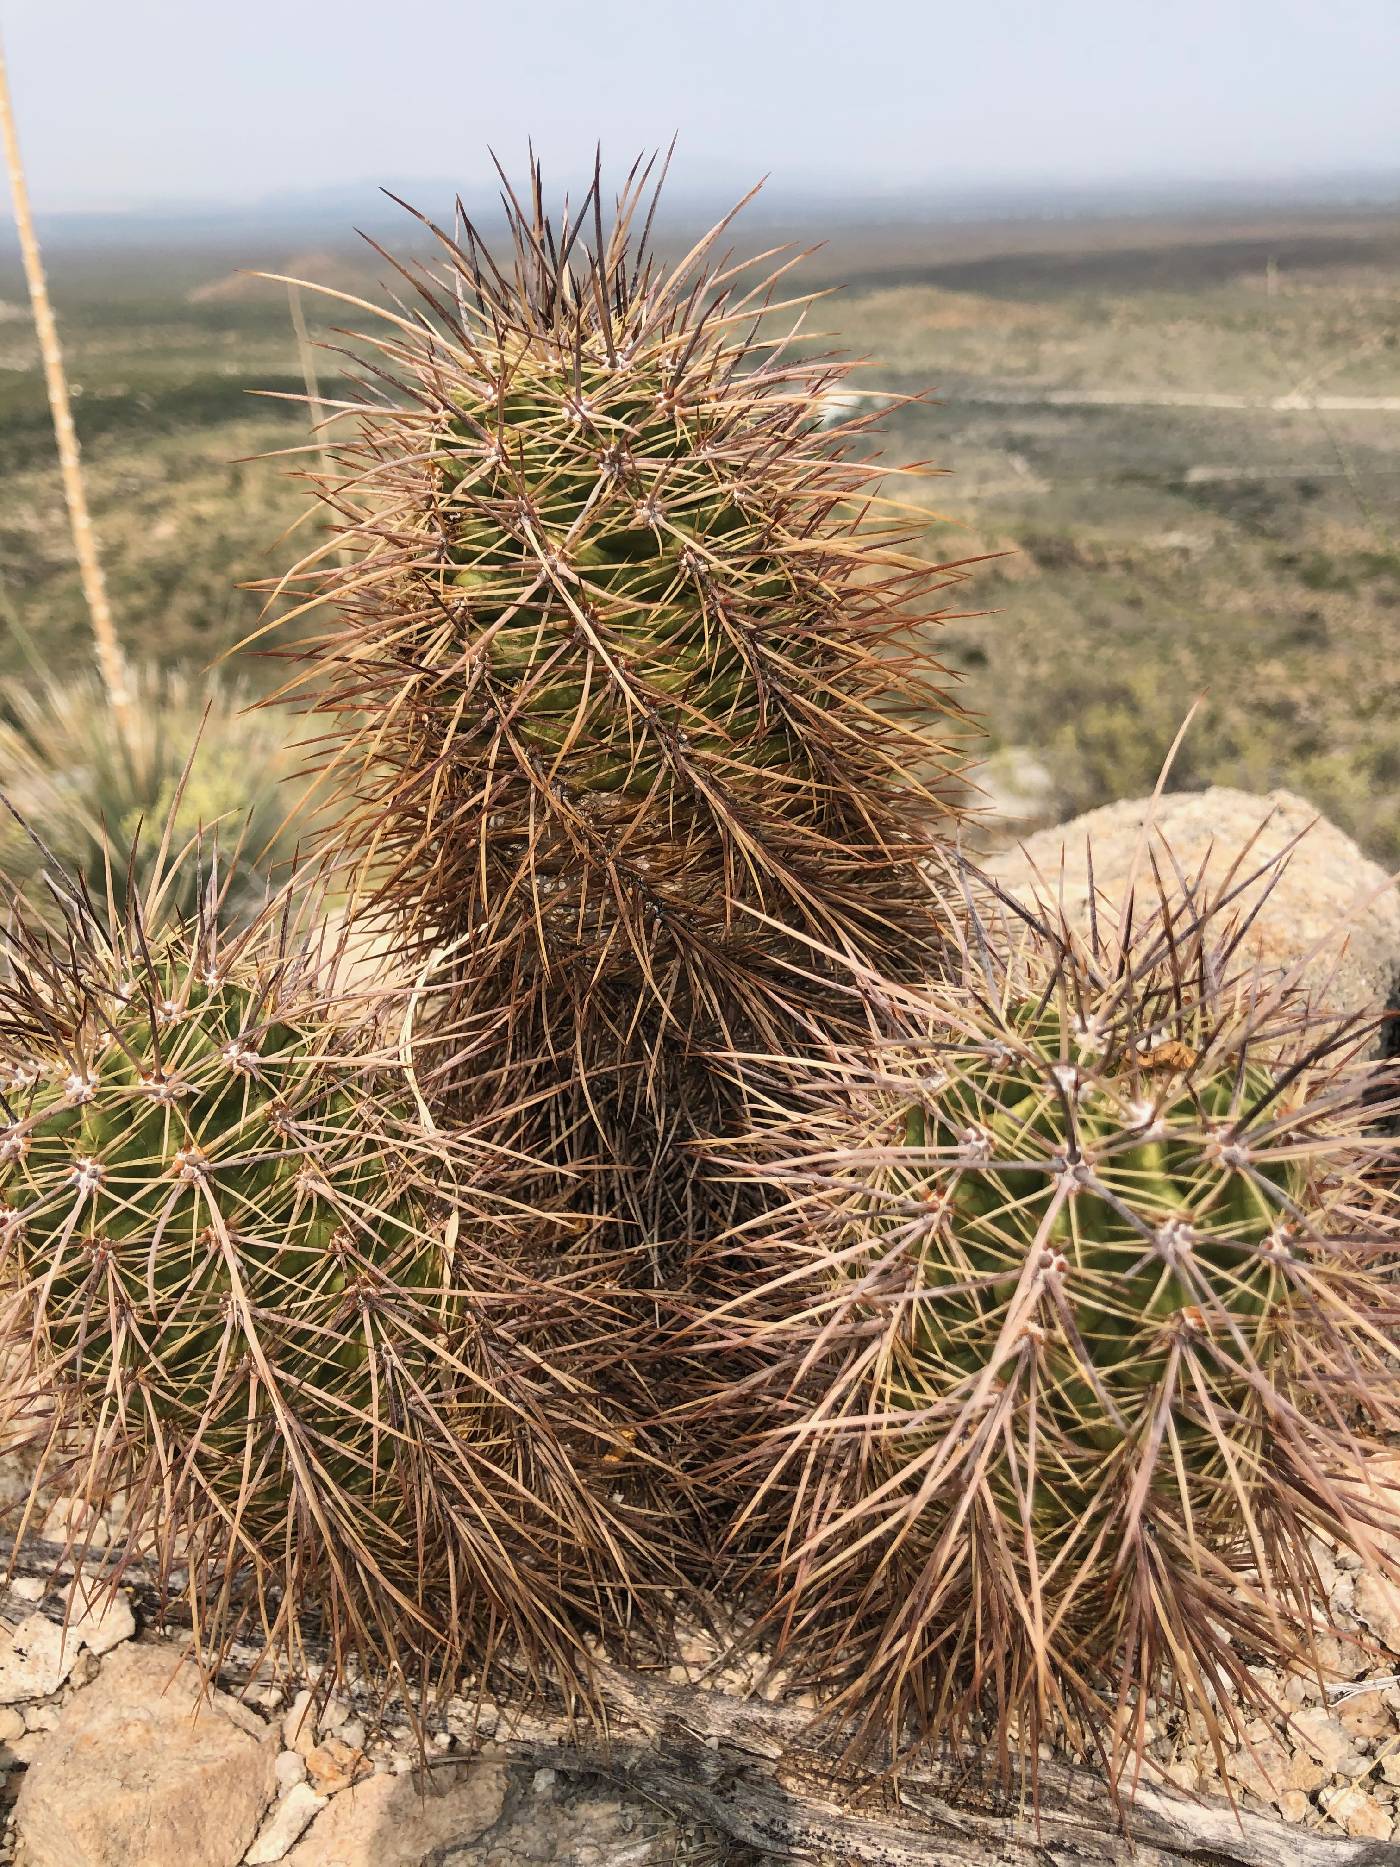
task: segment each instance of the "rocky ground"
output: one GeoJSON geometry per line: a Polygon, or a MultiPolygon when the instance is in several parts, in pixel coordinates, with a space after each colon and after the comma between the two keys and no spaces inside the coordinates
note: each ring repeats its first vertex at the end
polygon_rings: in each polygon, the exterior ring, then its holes
{"type": "Polygon", "coordinates": [[[406,1728],[370,1733],[345,1702],[333,1699],[317,1713],[307,1693],[255,1687],[240,1698],[204,1689],[178,1638],[137,1630],[129,1605],[119,1599],[97,1614],[74,1616],[66,1633],[37,1612],[11,1624],[0,1643],[0,1762],[4,1823],[0,1861],[31,1867],[323,1867],[502,1867],[620,1867],[726,1858],[697,1831],[597,1777],[513,1766],[487,1755],[466,1758],[445,1737],[430,1743],[426,1766],[406,1728]]]}
{"type": "MultiPolygon", "coordinates": [[[[371,1731],[350,1704],[333,1699],[318,1711],[307,1692],[261,1685],[237,1697],[204,1690],[178,1639],[138,1625],[129,1600],[73,1601],[66,1630],[38,1610],[42,1584],[19,1579],[0,1631],[0,1862],[19,1867],[481,1867],[647,1867],[651,1863],[739,1863],[741,1854],[600,1777],[511,1765],[486,1749],[466,1756],[447,1735],[432,1741],[426,1768],[406,1726],[371,1731]]],[[[1325,1678],[1261,1676],[1279,1710],[1248,1727],[1246,1744],[1225,1759],[1229,1783],[1244,1805],[1262,1805],[1305,1827],[1400,1844],[1400,1597],[1351,1557],[1317,1545],[1314,1552],[1336,1625],[1325,1678]]],[[[1258,936],[1271,961],[1312,956],[1328,916],[1349,910],[1353,928],[1339,964],[1310,958],[1313,985],[1337,1010],[1395,1001],[1400,969],[1400,898],[1340,834],[1325,827],[1308,837],[1258,936]]],[[[1269,800],[1218,792],[1167,801],[1167,822],[1184,869],[1203,861],[1212,835],[1233,848],[1269,813],[1269,800]]],[[[1219,1795],[1223,1778],[1206,1733],[1154,1708],[1148,1753],[1154,1767],[1183,1788],[1219,1795]]],[[[1003,881],[1017,889],[1050,879],[1072,910],[1083,828],[1075,824],[1037,837],[1027,853],[1003,858],[1003,881]]],[[[1127,804],[1096,814],[1096,882],[1109,897],[1132,859],[1143,807],[1127,804]]],[[[716,1684],[717,1651],[698,1635],[681,1646],[671,1677],[716,1684]]],[[[1264,853],[1288,840],[1310,813],[1285,795],[1262,839],[1264,853]]],[[[0,1470],[0,1501],[23,1499],[23,1469],[0,1470]]],[[[50,1506],[44,1533],[61,1537],[67,1525],[62,1502],[50,1506]]],[[[720,1670],[718,1684],[756,1690],[756,1675],[720,1670]]],[[[87,1526],[98,1547],[106,1532],[87,1526]]]]}

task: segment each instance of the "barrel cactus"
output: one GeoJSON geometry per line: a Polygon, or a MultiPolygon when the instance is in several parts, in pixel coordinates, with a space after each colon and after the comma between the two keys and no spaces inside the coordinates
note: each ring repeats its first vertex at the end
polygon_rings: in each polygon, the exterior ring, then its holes
{"type": "MultiPolygon", "coordinates": [[[[731,264],[717,227],[671,268],[658,263],[647,240],[656,206],[644,170],[634,173],[606,225],[597,175],[575,215],[549,216],[536,170],[524,205],[506,187],[508,249],[496,258],[469,222],[437,237],[437,265],[408,269],[417,297],[371,335],[375,393],[347,410],[324,500],[339,515],[333,542],[282,583],[335,619],[307,649],[303,686],[320,716],[318,760],[341,781],[347,815],[334,834],[407,942],[453,954],[454,1017],[490,1028],[511,1008],[495,1065],[513,1095],[532,1083],[555,1149],[631,1158],[617,1204],[636,1205],[698,1122],[712,1082],[672,1080],[695,1056],[806,1041],[813,1026],[859,1027],[863,1016],[849,967],[928,971],[938,942],[918,859],[945,836],[954,813],[957,711],[929,644],[942,589],[960,575],[914,554],[920,521],[877,495],[890,466],[871,457],[869,412],[823,427],[817,419],[850,366],[801,349],[802,301],[784,297],[778,272],[731,264]]],[[[478,1097],[492,1071],[478,1051],[464,1072],[478,1097]]]]}
{"type": "Polygon", "coordinates": [[[355,1655],[423,1683],[493,1659],[549,1670],[558,1684],[584,1679],[589,1633],[624,1620],[639,1539],[617,1494],[626,1447],[596,1401],[587,1343],[606,1335],[606,1264],[583,1290],[552,1285],[553,1220],[523,1208],[510,1155],[434,1128],[402,1045],[405,1003],[391,991],[333,995],[338,955],[293,935],[319,918],[316,903],[289,895],[229,937],[221,934],[212,890],[197,921],[146,923],[136,895],[122,915],[95,909],[77,886],[56,888],[60,926],[16,913],[8,929],[8,975],[0,985],[0,1258],[4,1347],[14,1379],[3,1400],[7,1437],[40,1431],[45,1479],[76,1488],[87,1508],[71,1515],[77,1554],[104,1511],[117,1543],[151,1561],[215,1650],[245,1627],[291,1645],[301,1616],[319,1610],[329,1625],[336,1665],[355,1655]]]}
{"type": "Polygon", "coordinates": [[[1047,916],[1017,938],[978,921],[968,936],[963,991],[911,1014],[900,1042],[811,1072],[757,1148],[786,1204],[749,1229],[770,1276],[739,1296],[722,1325],[732,1340],[747,1313],[759,1376],[726,1397],[750,1425],[750,1444],[728,1466],[745,1469],[761,1570],[776,1577],[794,1664],[813,1667],[869,1741],[894,1747],[985,1741],[1034,1761],[1041,1741],[1066,1741],[1116,1767],[1145,1749],[1148,1703],[1241,1730],[1266,1699],[1251,1665],[1316,1663],[1314,1633],[1327,1615],[1308,1539],[1321,1535],[1385,1567],[1383,1531],[1400,1531],[1400,1497],[1365,1468],[1400,1426],[1394,1143],[1379,1132],[1396,1087],[1386,1066],[1362,1060],[1372,1029],[1310,1013],[1282,981],[1257,974],[1239,957],[1226,908],[1184,889],[1079,933],[1047,916]]]}

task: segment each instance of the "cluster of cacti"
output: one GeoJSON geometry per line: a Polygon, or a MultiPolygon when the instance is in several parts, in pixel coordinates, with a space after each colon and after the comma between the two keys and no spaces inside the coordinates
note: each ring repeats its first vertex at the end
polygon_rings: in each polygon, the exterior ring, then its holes
{"type": "MultiPolygon", "coordinates": [[[[634,170],[606,227],[597,174],[577,215],[547,216],[536,169],[526,207],[507,187],[505,262],[465,218],[362,349],[369,379],[315,484],[333,531],[276,589],[332,620],[293,648],[326,815],[293,819],[347,888],[349,921],[328,945],[322,896],[301,878],[255,912],[199,831],[264,780],[243,738],[212,796],[179,747],[110,778],[23,793],[35,831],[87,876],[72,879],[41,849],[38,890],[12,903],[0,1014],[0,1340],[26,1374],[0,1419],[40,1418],[47,1451],[219,1646],[246,1629],[291,1644],[308,1608],[330,1620],[332,1671],[360,1658],[419,1681],[511,1672],[586,1697],[595,1637],[625,1644],[660,1584],[711,1578],[719,1545],[771,1606],[781,1653],[883,1757],[988,1738],[1002,1758],[1059,1738],[1117,1761],[1141,1750],[1150,1695],[1228,1723],[1260,1695],[1251,1662],[1307,1659],[1317,1598],[1312,1534],[1383,1561],[1371,1533],[1400,1530],[1400,1506],[1365,1478],[1369,1450],[1400,1427],[1395,1208],[1362,1033],[1318,1023],[1286,986],[1249,973],[1223,904],[1183,881],[1109,931],[978,918],[929,875],[956,822],[955,708],[929,646],[935,592],[958,574],[922,559],[910,513],[882,505],[868,417],[832,407],[849,366],[801,351],[804,302],[719,253],[725,222],[666,269],[651,257],[647,170],[634,170]],[[355,988],[347,961],[378,941],[381,976],[355,988]],[[141,814],[154,869],[127,856],[141,814]]],[[[245,849],[281,838],[260,791],[245,849]]]]}
{"type": "MultiPolygon", "coordinates": [[[[129,708],[121,717],[111,709],[99,680],[91,674],[15,690],[7,696],[8,719],[0,720],[0,792],[20,819],[0,812],[0,872],[12,884],[37,876],[50,856],[84,879],[95,898],[104,896],[113,862],[118,893],[125,887],[125,864],[134,849],[137,886],[155,869],[167,827],[174,852],[217,827],[225,878],[225,916],[252,915],[271,893],[309,830],[298,807],[304,802],[287,717],[254,706],[256,695],[240,681],[194,679],[184,672],[148,665],[128,672],[129,708]]],[[[168,867],[167,912],[188,916],[194,911],[202,882],[196,862],[168,867]]]]}
{"type": "MultiPolygon", "coordinates": [[[[372,885],[376,905],[411,946],[447,945],[454,1020],[500,1028],[486,1052],[513,1100],[527,1077],[540,1097],[541,1131],[564,1154],[614,1155],[625,1168],[606,1194],[641,1212],[655,1177],[675,1176],[675,1139],[705,1130],[715,1085],[687,1064],[736,1049],[788,1049],[829,1026],[862,1027],[849,967],[925,975],[936,965],[936,922],[918,863],[948,832],[954,754],[937,735],[957,714],[929,645],[932,594],[958,575],[914,556],[908,512],[880,517],[879,483],[890,469],[860,452],[869,416],[818,431],[811,412],[850,366],[804,352],[792,335],[804,301],[781,298],[783,275],[730,264],[718,227],[667,270],[649,252],[646,171],[632,176],[606,228],[598,177],[574,218],[547,216],[536,172],[527,207],[506,190],[510,258],[498,265],[471,223],[438,235],[438,266],[409,269],[412,311],[388,312],[370,347],[373,392],[330,448],[342,477],[318,486],[339,517],[335,557],[318,548],[301,579],[310,607],[332,607],[335,625],[307,648],[305,679],[344,810],[330,835],[372,885]]],[[[483,1055],[465,1067],[473,1098],[483,1095],[483,1055]]]]}
{"type": "Polygon", "coordinates": [[[202,1637],[218,1645],[247,1630],[292,1643],[300,1610],[324,1609],[338,1650],[444,1679],[500,1641],[567,1684],[580,1675],[581,1638],[591,1628],[625,1622],[634,1563],[647,1552],[615,1492],[621,1441],[592,1398],[590,1341],[606,1337],[608,1266],[595,1261],[590,1289],[573,1291],[544,1279],[561,1221],[521,1207],[521,1163],[423,1119],[420,1088],[401,1050],[402,998],[387,989],[357,997],[335,989],[340,949],[305,937],[318,915],[315,894],[286,898],[234,934],[222,933],[214,894],[193,923],[152,922],[136,896],[119,916],[59,889],[56,930],[11,925],[0,1015],[0,1254],[5,1348],[17,1359],[4,1409],[11,1434],[39,1407],[47,1478],[63,1470],[87,1503],[80,1526],[108,1511],[119,1539],[144,1537],[167,1585],[178,1567],[202,1637]]]}
{"type": "Polygon", "coordinates": [[[1362,1060],[1373,1026],[1315,1019],[1278,978],[1259,977],[1238,954],[1227,911],[1186,888],[1081,934],[1050,920],[1014,933],[975,918],[964,949],[963,990],[905,1006],[902,1036],[778,1087],[772,1123],[734,1148],[745,1172],[767,1171],[787,1202],[752,1231],[770,1276],[735,1305],[763,1377],[732,1394],[752,1432],[738,1459],[760,1569],[779,1576],[779,1614],[800,1666],[813,1669],[879,1745],[1012,1744],[1032,1760],[1042,1739],[1066,1739],[1113,1764],[1141,1752],[1150,1698],[1239,1731],[1269,1700],[1250,1667],[1259,1658],[1315,1665],[1315,1616],[1324,1613],[1308,1539],[1321,1536],[1377,1560],[1374,1530],[1400,1525],[1400,1497],[1368,1486],[1364,1461],[1400,1431],[1400,1208],[1385,1168],[1395,1147],[1377,1128],[1396,1107],[1392,1073],[1362,1060]]]}

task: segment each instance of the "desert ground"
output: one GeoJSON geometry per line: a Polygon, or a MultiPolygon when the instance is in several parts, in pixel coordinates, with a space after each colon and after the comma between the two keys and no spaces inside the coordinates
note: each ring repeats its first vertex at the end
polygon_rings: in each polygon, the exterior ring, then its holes
{"type": "MultiPolygon", "coordinates": [[[[799,276],[830,292],[810,312],[810,329],[869,360],[861,388],[924,399],[894,409],[882,451],[939,469],[904,489],[928,511],[921,549],[968,565],[941,629],[945,656],[989,736],[981,786],[1005,836],[1150,787],[1185,711],[1201,697],[1170,782],[1297,790],[1388,865],[1400,856],[1400,212],[1278,212],[946,225],[897,221],[839,228],[799,276]]],[[[391,274],[376,254],[330,238],[299,244],[264,240],[59,244],[49,262],[110,587],[130,653],[204,662],[229,652],[257,623],[261,597],[238,586],[278,573],[316,533],[305,490],[289,475],[307,438],[302,369],[286,288],[247,276],[241,266],[296,272],[372,297],[391,274]]],[[[61,503],[42,383],[16,262],[0,263],[0,675],[8,682],[85,664],[90,652],[61,503]]],[[[334,327],[357,314],[303,294],[312,338],[335,345],[334,327]]],[[[821,229],[758,224],[750,243],[820,238],[821,229]]],[[[335,398],[341,361],[333,349],[316,357],[321,392],[335,398]]],[[[249,664],[272,687],[277,663],[249,664]]]]}

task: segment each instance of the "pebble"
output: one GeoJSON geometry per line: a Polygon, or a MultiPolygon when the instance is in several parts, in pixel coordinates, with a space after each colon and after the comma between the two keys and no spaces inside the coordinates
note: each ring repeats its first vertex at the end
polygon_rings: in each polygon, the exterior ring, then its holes
{"type": "Polygon", "coordinates": [[[282,1719],[282,1739],[286,1748],[295,1751],[304,1757],[314,1747],[316,1740],[316,1723],[313,1708],[315,1695],[304,1689],[295,1694],[282,1719]]]}
{"type": "Polygon", "coordinates": [[[276,1802],[244,1858],[247,1867],[264,1867],[282,1860],[301,1837],[319,1811],[326,1806],[326,1798],[315,1793],[307,1783],[296,1783],[276,1802]]]}
{"type": "Polygon", "coordinates": [[[1319,1802],[1331,1819],[1342,1825],[1350,1836],[1389,1840],[1393,1824],[1391,1816],[1375,1800],[1358,1787],[1323,1788],[1319,1796],[1319,1802]]]}
{"type": "Polygon", "coordinates": [[[274,1770],[280,1793],[285,1794],[288,1790],[306,1781],[307,1769],[305,1759],[299,1752],[292,1750],[284,1750],[277,1755],[274,1765],[274,1770]]]}
{"type": "Polygon", "coordinates": [[[373,1767],[363,1752],[345,1743],[334,1734],[322,1739],[321,1743],[304,1753],[308,1780],[316,1792],[323,1795],[333,1794],[370,1775],[373,1767]]]}

